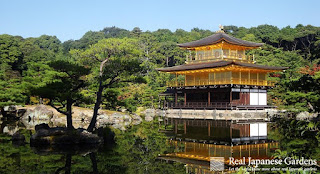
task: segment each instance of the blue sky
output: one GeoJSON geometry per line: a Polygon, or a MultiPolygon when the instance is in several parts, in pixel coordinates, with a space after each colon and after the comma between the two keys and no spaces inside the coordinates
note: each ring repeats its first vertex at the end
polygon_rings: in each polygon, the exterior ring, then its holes
{"type": "Polygon", "coordinates": [[[293,0],[288,1],[280,0],[221,0],[217,1],[213,0],[156,0],[158,1],[148,0],[144,1],[140,0],[115,0],[111,1],[105,0],[46,0],[0,0],[0,34],[19,35],[25,37],[37,37],[43,34],[51,35],[55,35],[62,41],[81,38],[86,31],[97,31],[106,27],[115,26],[131,30],[135,27],[139,27],[144,31],[154,31],[161,28],[166,28],[174,31],[179,28],[189,31],[193,28],[197,27],[203,29],[208,29],[213,31],[218,30],[218,25],[232,25],[248,27],[257,26],[263,24],[269,24],[277,26],[281,28],[289,25],[294,27],[298,24],[320,26],[319,13],[319,9],[320,1],[316,0],[303,1],[293,0]]]}

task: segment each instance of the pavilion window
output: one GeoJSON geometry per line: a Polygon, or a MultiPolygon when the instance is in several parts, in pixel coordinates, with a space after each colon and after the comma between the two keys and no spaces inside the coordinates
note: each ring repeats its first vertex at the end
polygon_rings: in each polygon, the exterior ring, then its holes
{"type": "Polygon", "coordinates": [[[195,81],[195,85],[199,85],[200,77],[197,75],[194,76],[195,81]]]}
{"type": "Polygon", "coordinates": [[[226,76],[225,72],[221,72],[221,79],[223,82],[226,78],[226,76]]]}
{"type": "Polygon", "coordinates": [[[255,85],[256,85],[257,81],[257,77],[258,77],[256,72],[251,72],[250,75],[250,79],[252,84],[255,85]]]}
{"type": "Polygon", "coordinates": [[[241,59],[243,58],[245,54],[244,51],[245,50],[238,50],[238,54],[237,52],[238,56],[238,58],[241,59]]]}
{"type": "Polygon", "coordinates": [[[221,56],[221,50],[214,50],[214,57],[216,58],[220,58],[221,56]]]}
{"type": "Polygon", "coordinates": [[[224,58],[228,58],[229,56],[229,50],[225,49],[223,49],[223,56],[224,58]]]}
{"type": "Polygon", "coordinates": [[[221,81],[221,72],[217,72],[216,74],[215,72],[215,77],[217,82],[221,81]]]}
{"type": "Polygon", "coordinates": [[[208,83],[208,74],[206,75],[201,75],[200,78],[200,85],[207,85],[208,83]]]}
{"type": "Polygon", "coordinates": [[[193,85],[194,77],[191,75],[186,75],[186,85],[189,86],[193,85]]]}
{"type": "Polygon", "coordinates": [[[231,78],[232,75],[230,71],[229,72],[225,72],[225,79],[228,81],[226,82],[230,82],[231,78]]]}
{"type": "Polygon", "coordinates": [[[262,81],[266,80],[266,73],[260,73],[259,76],[259,80],[262,81]]]}
{"type": "Polygon", "coordinates": [[[207,50],[208,51],[204,51],[204,55],[205,59],[209,59],[211,56],[211,51],[207,50]]]}
{"type": "Polygon", "coordinates": [[[190,53],[191,58],[192,56],[192,61],[196,60],[196,53],[197,52],[193,51],[190,53]]]}
{"type": "Polygon", "coordinates": [[[239,81],[240,79],[240,72],[232,72],[232,80],[239,81]]]}
{"type": "Polygon", "coordinates": [[[204,52],[203,51],[199,51],[197,52],[198,60],[202,60],[204,55],[203,56],[204,52]]]}
{"type": "Polygon", "coordinates": [[[209,73],[209,83],[214,83],[215,77],[214,78],[214,73],[209,73]]]}
{"type": "Polygon", "coordinates": [[[247,84],[248,84],[249,80],[249,72],[241,72],[241,82],[247,84]]]}
{"type": "Polygon", "coordinates": [[[240,98],[240,92],[232,92],[232,100],[239,100],[240,98]]]}
{"type": "Polygon", "coordinates": [[[259,78],[259,85],[266,85],[267,82],[265,81],[266,79],[266,73],[259,73],[258,80],[259,78]]]}
{"type": "Polygon", "coordinates": [[[231,50],[230,53],[230,57],[232,58],[236,58],[237,51],[235,50],[231,50]]]}
{"type": "Polygon", "coordinates": [[[213,51],[212,50],[208,50],[209,53],[209,57],[212,58],[213,56],[213,51]]]}

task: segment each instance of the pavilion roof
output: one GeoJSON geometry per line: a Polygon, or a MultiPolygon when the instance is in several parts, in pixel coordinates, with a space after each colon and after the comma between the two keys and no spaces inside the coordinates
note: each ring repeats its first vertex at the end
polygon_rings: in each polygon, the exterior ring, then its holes
{"type": "Polygon", "coordinates": [[[248,63],[239,62],[231,61],[216,61],[214,62],[205,62],[201,63],[187,64],[175,66],[171,67],[159,68],[156,70],[163,72],[173,72],[177,71],[194,70],[204,69],[213,68],[223,67],[231,65],[236,65],[244,67],[252,68],[256,69],[269,70],[274,70],[278,71],[288,69],[287,67],[279,67],[260,65],[248,63]]]}
{"type": "Polygon", "coordinates": [[[259,47],[263,45],[263,43],[258,43],[242,40],[229,35],[223,32],[216,32],[216,33],[212,35],[205,38],[199,40],[181,44],[178,44],[178,46],[184,48],[188,48],[204,46],[211,45],[224,41],[231,44],[236,45],[248,47],[259,47]]]}

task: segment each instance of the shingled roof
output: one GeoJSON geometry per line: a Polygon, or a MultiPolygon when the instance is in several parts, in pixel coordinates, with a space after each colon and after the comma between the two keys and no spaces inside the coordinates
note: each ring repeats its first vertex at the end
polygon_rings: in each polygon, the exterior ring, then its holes
{"type": "Polygon", "coordinates": [[[214,34],[205,38],[196,41],[180,44],[178,44],[179,47],[188,48],[193,47],[197,47],[210,45],[218,43],[222,41],[224,41],[231,44],[243,46],[250,47],[259,47],[263,45],[263,43],[259,43],[251,42],[239,39],[238,39],[223,32],[218,32],[214,34]]]}
{"type": "Polygon", "coordinates": [[[255,64],[238,62],[232,61],[217,61],[215,62],[208,62],[191,64],[187,64],[176,66],[163,68],[159,68],[156,70],[163,72],[173,72],[177,71],[194,70],[211,68],[224,67],[230,65],[236,65],[251,68],[267,70],[284,70],[288,68],[286,67],[275,67],[271,66],[259,65],[255,64]]]}

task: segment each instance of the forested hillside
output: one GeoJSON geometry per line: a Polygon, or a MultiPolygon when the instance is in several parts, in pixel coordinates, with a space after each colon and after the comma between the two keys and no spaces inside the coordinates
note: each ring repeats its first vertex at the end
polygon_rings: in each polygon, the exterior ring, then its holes
{"type": "MultiPolygon", "coordinates": [[[[80,40],[70,40],[62,43],[57,37],[44,35],[37,38],[25,38],[4,34],[0,36],[0,55],[1,59],[0,66],[0,107],[12,104],[18,104],[51,103],[64,105],[66,91],[59,96],[55,96],[56,92],[51,88],[43,88],[54,85],[58,89],[69,89],[72,93],[69,97],[74,99],[74,105],[85,107],[93,107],[99,86],[96,78],[103,78],[105,89],[102,96],[102,106],[107,109],[117,109],[124,108],[134,112],[138,106],[158,108],[158,94],[166,90],[165,83],[170,77],[166,74],[157,72],[154,68],[184,64],[187,51],[178,48],[176,44],[200,39],[215,33],[212,31],[195,28],[190,31],[179,29],[173,32],[167,29],[160,29],[154,32],[142,31],[137,27],[131,31],[115,27],[107,27],[100,31],[88,31],[80,40]],[[104,76],[99,76],[99,63],[104,57],[109,59],[106,64],[104,76]],[[57,70],[56,62],[65,61],[71,63],[70,66],[57,70]],[[80,74],[75,72],[81,67],[86,68],[88,72],[80,74]],[[41,93],[50,93],[50,96],[41,98],[41,93]],[[72,86],[63,86],[63,82],[71,82],[72,86]],[[65,80],[69,78],[77,80],[65,80]]],[[[266,43],[261,49],[247,52],[255,55],[257,63],[268,65],[290,67],[285,72],[272,74],[270,78],[278,81],[278,85],[270,91],[269,104],[275,105],[282,109],[287,109],[295,112],[302,111],[319,112],[320,105],[320,27],[298,25],[294,28],[286,27],[281,29],[270,25],[261,25],[257,27],[248,28],[233,26],[224,26],[225,32],[243,40],[266,43]]]]}

